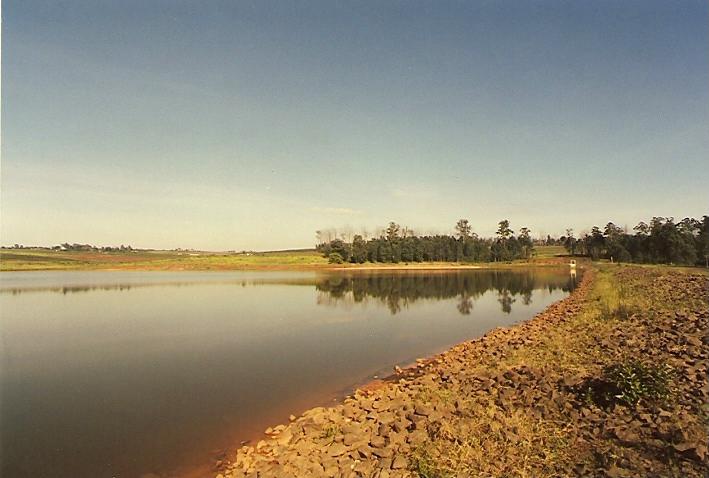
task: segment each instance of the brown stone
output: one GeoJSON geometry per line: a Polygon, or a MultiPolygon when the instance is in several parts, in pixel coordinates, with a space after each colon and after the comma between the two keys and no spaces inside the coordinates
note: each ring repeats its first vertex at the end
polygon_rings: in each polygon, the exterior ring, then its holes
{"type": "Polygon", "coordinates": [[[372,454],[381,458],[387,458],[392,456],[393,452],[390,448],[386,447],[384,448],[375,448],[372,450],[372,454]]]}
{"type": "Polygon", "coordinates": [[[348,449],[346,446],[341,443],[334,443],[328,448],[327,452],[329,456],[336,457],[343,455],[348,449]]]}
{"type": "Polygon", "coordinates": [[[397,455],[394,459],[392,465],[392,469],[402,469],[407,467],[407,461],[405,457],[401,455],[397,455]]]}
{"type": "Polygon", "coordinates": [[[386,444],[385,438],[381,436],[373,436],[370,441],[371,446],[374,448],[383,448],[386,444]]]}

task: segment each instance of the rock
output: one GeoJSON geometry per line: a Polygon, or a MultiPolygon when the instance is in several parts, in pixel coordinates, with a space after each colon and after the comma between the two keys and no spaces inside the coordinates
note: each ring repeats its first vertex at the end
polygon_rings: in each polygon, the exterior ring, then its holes
{"type": "Polygon", "coordinates": [[[381,458],[387,458],[392,456],[393,455],[393,451],[389,448],[375,448],[372,450],[372,454],[381,458]]]}
{"type": "Polygon", "coordinates": [[[372,448],[367,445],[360,445],[356,450],[360,456],[364,459],[369,459],[372,455],[372,448]]]}
{"type": "Polygon", "coordinates": [[[357,442],[361,440],[361,437],[353,433],[346,433],[343,437],[343,441],[344,445],[349,446],[350,446],[357,442]]]}
{"type": "Polygon", "coordinates": [[[285,445],[289,443],[292,438],[293,434],[291,428],[287,428],[280,432],[280,433],[276,438],[277,443],[281,445],[285,445]]]}
{"type": "Polygon", "coordinates": [[[327,452],[329,456],[333,457],[337,457],[342,455],[349,450],[348,449],[347,447],[341,443],[334,443],[328,448],[327,452]]]}
{"type": "Polygon", "coordinates": [[[609,478],[628,478],[633,475],[627,471],[614,465],[605,471],[606,476],[609,478]]]}
{"type": "Polygon", "coordinates": [[[370,441],[370,445],[374,448],[383,448],[386,444],[385,438],[380,436],[373,436],[370,441]]]}
{"type": "Polygon", "coordinates": [[[432,407],[428,405],[424,404],[416,404],[414,410],[417,415],[426,416],[430,415],[433,411],[432,407]]]}
{"type": "Polygon", "coordinates": [[[393,427],[395,431],[401,433],[405,431],[408,427],[410,423],[407,419],[402,419],[393,423],[392,427],[393,427]]]}
{"type": "Polygon", "coordinates": [[[379,414],[379,421],[383,424],[388,425],[394,422],[396,418],[396,416],[391,412],[382,412],[380,413],[379,414]]]}
{"type": "Polygon", "coordinates": [[[394,469],[402,469],[407,467],[408,463],[405,457],[401,455],[397,455],[394,459],[391,468],[394,469]]]}
{"type": "Polygon", "coordinates": [[[684,452],[695,447],[695,444],[687,442],[681,442],[683,443],[674,444],[672,445],[674,449],[675,449],[680,452],[684,452]]]}

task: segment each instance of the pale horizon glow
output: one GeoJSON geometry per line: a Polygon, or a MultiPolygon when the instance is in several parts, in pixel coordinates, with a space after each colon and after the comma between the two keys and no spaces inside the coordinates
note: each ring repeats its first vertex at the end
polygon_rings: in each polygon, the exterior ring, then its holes
{"type": "Polygon", "coordinates": [[[451,233],[457,219],[467,218],[478,235],[492,236],[500,219],[509,219],[515,231],[528,226],[534,236],[563,234],[567,227],[579,233],[610,221],[629,228],[654,216],[698,217],[709,213],[709,134],[709,4],[703,1],[495,2],[258,2],[85,1],[52,2],[7,0],[2,3],[2,146],[0,189],[0,243],[49,246],[66,242],[159,249],[269,250],[313,247],[316,230],[330,228],[375,231],[392,220],[422,233],[451,233]]]}

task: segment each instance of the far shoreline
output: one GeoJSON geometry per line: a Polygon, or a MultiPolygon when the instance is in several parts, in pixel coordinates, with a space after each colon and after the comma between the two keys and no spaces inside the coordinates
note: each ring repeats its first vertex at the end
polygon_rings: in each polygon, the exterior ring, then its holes
{"type": "Polygon", "coordinates": [[[118,267],[51,267],[19,268],[0,268],[0,272],[49,272],[53,271],[62,272],[197,272],[226,272],[249,271],[304,271],[343,272],[391,272],[424,271],[441,272],[467,270],[483,270],[550,267],[559,267],[568,266],[567,262],[514,262],[510,263],[457,264],[435,264],[426,265],[418,264],[386,265],[363,265],[355,264],[346,266],[329,264],[323,265],[253,265],[233,267],[184,267],[177,264],[168,266],[139,266],[129,265],[118,267]]]}
{"type": "Polygon", "coordinates": [[[331,264],[317,251],[281,251],[258,253],[230,253],[163,251],[96,252],[92,251],[57,251],[35,248],[0,249],[0,272],[21,271],[211,271],[370,271],[447,271],[549,266],[568,266],[571,257],[565,254],[563,248],[552,246],[538,247],[536,255],[529,259],[506,262],[469,263],[465,262],[352,263],[331,264]]]}

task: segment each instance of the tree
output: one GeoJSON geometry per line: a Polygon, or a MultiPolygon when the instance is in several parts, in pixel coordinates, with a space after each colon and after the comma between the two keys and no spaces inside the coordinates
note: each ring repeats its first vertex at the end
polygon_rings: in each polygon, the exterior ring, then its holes
{"type": "Polygon", "coordinates": [[[649,235],[650,231],[650,226],[646,223],[642,221],[632,229],[636,230],[636,235],[640,235],[645,236],[649,235]]]}
{"type": "Polygon", "coordinates": [[[518,241],[513,237],[514,232],[510,228],[509,220],[503,220],[498,223],[498,230],[496,234],[498,237],[494,244],[492,244],[491,249],[492,256],[495,261],[508,261],[516,258],[514,251],[519,249],[521,252],[518,241]]]}
{"type": "Polygon", "coordinates": [[[344,259],[339,253],[335,252],[331,252],[328,256],[328,262],[332,264],[342,264],[344,261],[344,259]]]}
{"type": "Polygon", "coordinates": [[[533,251],[533,243],[530,234],[531,232],[529,228],[523,227],[520,231],[518,239],[519,244],[522,249],[524,258],[528,259],[533,251]]]}
{"type": "Polygon", "coordinates": [[[564,238],[563,245],[572,256],[575,255],[577,246],[577,241],[574,235],[573,229],[569,228],[566,231],[566,237],[564,238]]]}
{"type": "Polygon", "coordinates": [[[498,223],[498,230],[496,234],[502,239],[507,239],[515,233],[511,230],[509,220],[503,220],[498,223]]]}
{"type": "Polygon", "coordinates": [[[653,245],[657,262],[680,264],[694,264],[697,260],[694,237],[691,233],[683,232],[676,226],[672,217],[667,217],[662,223],[657,225],[651,232],[651,242],[653,245]]]}
{"type": "Polygon", "coordinates": [[[400,226],[394,222],[390,222],[388,226],[385,231],[386,237],[389,242],[392,242],[399,238],[400,226]]]}
{"type": "Polygon", "coordinates": [[[390,222],[385,231],[387,244],[384,249],[385,251],[385,262],[392,262],[397,263],[401,261],[401,250],[400,235],[401,227],[394,222],[390,222]]]}
{"type": "Polygon", "coordinates": [[[699,263],[701,263],[703,258],[706,267],[709,267],[709,216],[705,215],[700,223],[699,230],[696,240],[697,255],[698,257],[699,263]]]}
{"type": "Polygon", "coordinates": [[[593,226],[591,233],[591,235],[586,235],[584,238],[585,247],[588,254],[592,260],[596,260],[600,259],[604,249],[605,244],[605,240],[602,232],[599,227],[593,226]]]}
{"type": "Polygon", "coordinates": [[[329,257],[333,254],[339,255],[345,262],[349,261],[350,253],[350,246],[343,241],[339,239],[333,239],[329,244],[329,248],[327,251],[327,256],[329,257]]]}
{"type": "Polygon", "coordinates": [[[455,227],[457,234],[459,239],[465,239],[470,237],[471,231],[471,227],[467,219],[460,219],[457,223],[455,227]]]}
{"type": "Polygon", "coordinates": [[[608,222],[604,229],[606,255],[611,261],[628,262],[632,259],[630,254],[625,246],[625,240],[626,234],[622,229],[611,222],[608,222]]]}
{"type": "MultiPolygon", "coordinates": [[[[465,261],[472,262],[507,261],[530,257],[535,243],[544,243],[544,239],[532,240],[529,228],[521,228],[519,236],[515,237],[508,220],[499,221],[495,238],[480,238],[472,232],[468,220],[462,219],[456,223],[456,233],[449,235],[434,234],[419,236],[407,227],[404,232],[398,224],[391,222],[388,227],[378,231],[377,236],[368,240],[360,234],[354,235],[350,242],[346,228],[343,236],[345,240],[337,238],[335,229],[327,229],[316,232],[317,244],[316,249],[327,258],[336,253],[344,262],[362,263],[368,260],[372,262],[427,261],[465,261]]],[[[582,239],[575,239],[573,229],[566,229],[566,235],[556,240],[547,235],[546,243],[563,244],[572,255],[581,254],[589,256],[594,260],[609,259],[620,261],[709,265],[709,216],[705,215],[701,220],[686,217],[676,224],[671,217],[653,217],[649,224],[640,222],[631,233],[609,221],[602,230],[594,225],[590,234],[582,232],[582,239]]],[[[64,243],[60,247],[69,250],[98,250],[94,245],[64,243]]],[[[102,251],[131,251],[131,246],[121,246],[116,248],[102,247],[102,251]]]]}
{"type": "Polygon", "coordinates": [[[367,244],[361,235],[355,235],[353,239],[352,246],[352,254],[351,261],[355,263],[364,263],[367,259],[368,255],[367,244]]]}

